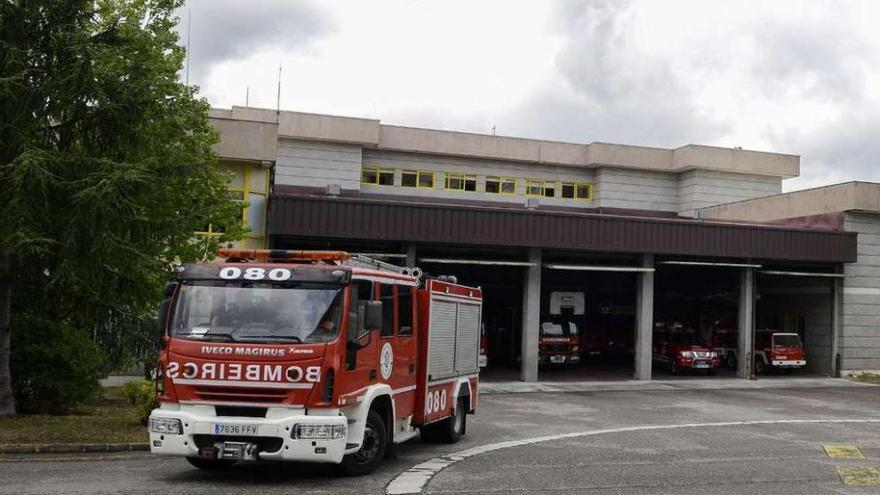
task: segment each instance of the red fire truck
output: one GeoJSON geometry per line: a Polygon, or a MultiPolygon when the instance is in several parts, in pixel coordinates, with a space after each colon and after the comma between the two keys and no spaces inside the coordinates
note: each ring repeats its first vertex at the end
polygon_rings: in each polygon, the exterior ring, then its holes
{"type": "Polygon", "coordinates": [[[220,250],[225,263],[182,265],[175,281],[168,284],[160,311],[163,339],[158,378],[160,408],[153,410],[149,422],[151,449],[154,454],[182,456],[201,469],[220,469],[239,461],[278,460],[337,463],[351,476],[373,472],[383,457],[393,457],[396,445],[420,433],[425,440],[455,443],[466,430],[466,414],[474,414],[477,404],[477,383],[482,297],[480,289],[458,285],[451,277],[421,280],[408,269],[338,251],[220,250]]]}

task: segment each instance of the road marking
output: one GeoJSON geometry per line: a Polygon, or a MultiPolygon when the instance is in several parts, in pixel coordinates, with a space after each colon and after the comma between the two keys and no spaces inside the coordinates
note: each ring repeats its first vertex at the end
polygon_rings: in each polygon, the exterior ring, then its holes
{"type": "Polygon", "coordinates": [[[852,486],[880,486],[880,470],[874,467],[836,467],[841,479],[844,484],[852,486]]]}
{"type": "Polygon", "coordinates": [[[390,495],[404,495],[421,493],[424,488],[438,472],[458,462],[477,455],[504,449],[544,442],[591,436],[640,431],[663,430],[694,428],[745,426],[783,424],[827,424],[850,423],[880,423],[880,419],[817,419],[815,420],[768,420],[729,422],[680,424],[676,425],[651,425],[594,430],[529,438],[489,444],[437,457],[414,466],[395,477],[386,487],[385,494],[390,495]]]}
{"type": "Polygon", "coordinates": [[[834,459],[850,459],[865,460],[864,456],[858,447],[854,445],[823,445],[823,449],[828,457],[834,459]]]}

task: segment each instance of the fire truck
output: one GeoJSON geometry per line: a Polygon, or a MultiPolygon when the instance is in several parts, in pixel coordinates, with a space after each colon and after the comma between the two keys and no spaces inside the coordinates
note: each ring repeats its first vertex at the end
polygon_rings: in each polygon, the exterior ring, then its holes
{"type": "Polygon", "coordinates": [[[576,364],[580,362],[580,338],[577,324],[574,317],[584,315],[585,301],[583,292],[550,292],[550,318],[541,323],[539,330],[539,364],[544,365],[557,365],[576,364]]]}
{"type": "Polygon", "coordinates": [[[460,285],[451,277],[419,279],[422,272],[343,252],[315,251],[241,250],[220,250],[224,262],[182,265],[174,281],[168,283],[160,310],[163,349],[160,354],[157,378],[159,406],[149,418],[150,445],[153,454],[181,456],[200,469],[221,469],[241,461],[298,461],[340,464],[345,474],[356,475],[371,473],[384,458],[395,456],[395,446],[420,434],[425,441],[456,442],[466,432],[466,415],[476,412],[482,290],[460,285]]]}

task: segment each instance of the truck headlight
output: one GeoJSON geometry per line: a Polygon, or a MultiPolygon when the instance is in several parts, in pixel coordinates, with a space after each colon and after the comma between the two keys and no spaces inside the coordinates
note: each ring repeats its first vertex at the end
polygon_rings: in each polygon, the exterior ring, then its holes
{"type": "Polygon", "coordinates": [[[179,435],[183,433],[182,425],[180,419],[160,418],[150,418],[148,427],[149,431],[155,433],[179,435]]]}
{"type": "Polygon", "coordinates": [[[316,424],[299,424],[294,427],[291,436],[294,439],[321,439],[326,440],[343,438],[345,435],[346,427],[342,425],[316,424]]]}
{"type": "Polygon", "coordinates": [[[694,352],[690,351],[683,351],[680,353],[682,357],[687,358],[693,358],[694,356],[694,352]]]}
{"type": "Polygon", "coordinates": [[[579,351],[579,347],[577,346],[573,346],[572,348],[572,352],[577,352],[579,351]]]}

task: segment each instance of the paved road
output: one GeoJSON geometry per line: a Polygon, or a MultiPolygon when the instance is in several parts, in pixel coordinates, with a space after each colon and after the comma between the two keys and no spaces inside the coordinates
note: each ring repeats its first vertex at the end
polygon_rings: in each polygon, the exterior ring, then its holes
{"type": "MultiPolygon", "coordinates": [[[[445,454],[513,439],[628,427],[745,421],[880,418],[880,387],[744,390],[681,390],[610,392],[502,394],[482,396],[479,415],[470,419],[468,436],[454,446],[423,445],[417,441],[402,447],[399,459],[387,462],[374,476],[342,479],[331,466],[295,465],[240,466],[221,474],[201,473],[178,459],[161,459],[142,454],[127,455],[121,460],[46,460],[0,463],[0,493],[29,494],[133,493],[232,494],[253,493],[338,494],[382,493],[388,483],[412,466],[445,454]]],[[[880,493],[880,488],[854,488],[841,483],[836,467],[880,466],[880,424],[868,424],[788,424],[732,426],[621,432],[571,438],[488,452],[462,460],[439,472],[426,486],[427,493],[692,493],[697,494],[746,493],[880,493]],[[837,460],[826,457],[822,444],[851,444],[859,446],[866,460],[837,460]]]]}

